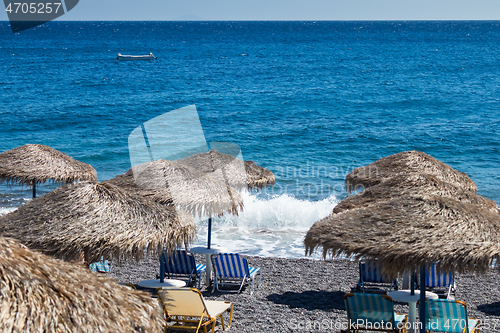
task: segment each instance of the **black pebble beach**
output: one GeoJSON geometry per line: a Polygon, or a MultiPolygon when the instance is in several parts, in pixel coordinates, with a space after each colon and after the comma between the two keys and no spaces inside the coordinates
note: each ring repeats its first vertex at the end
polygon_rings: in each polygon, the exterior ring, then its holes
{"type": "MultiPolygon", "coordinates": [[[[229,293],[211,293],[202,282],[201,291],[206,299],[231,301],[234,305],[234,313],[233,322],[228,332],[338,332],[348,323],[343,298],[344,294],[350,291],[356,284],[358,276],[358,264],[347,260],[324,260],[247,257],[251,266],[261,267],[262,273],[261,285],[255,289],[254,295],[250,295],[250,286],[239,294],[229,293]]],[[[500,274],[494,270],[485,275],[467,274],[457,274],[455,279],[457,284],[456,299],[465,302],[468,307],[469,317],[478,318],[483,322],[481,332],[500,332],[500,274]]],[[[158,273],[159,262],[157,258],[147,258],[139,263],[133,262],[113,263],[110,275],[120,282],[136,284],[141,280],[154,279],[158,273]]],[[[408,305],[396,302],[394,307],[397,312],[408,313],[408,305]]],[[[197,257],[197,262],[203,262],[202,257],[197,257]]],[[[220,324],[217,329],[221,330],[220,324]]]]}

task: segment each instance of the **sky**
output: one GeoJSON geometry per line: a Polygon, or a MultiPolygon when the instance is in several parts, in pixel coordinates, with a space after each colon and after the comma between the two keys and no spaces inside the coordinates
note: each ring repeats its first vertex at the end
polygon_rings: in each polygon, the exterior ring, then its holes
{"type": "MultiPolygon", "coordinates": [[[[77,6],[73,10],[57,19],[64,21],[69,20],[96,21],[107,20],[114,21],[119,20],[154,21],[192,19],[233,21],[240,20],[500,20],[500,0],[80,0],[77,6]]],[[[0,20],[4,21],[9,19],[3,10],[0,14],[0,20]]]]}

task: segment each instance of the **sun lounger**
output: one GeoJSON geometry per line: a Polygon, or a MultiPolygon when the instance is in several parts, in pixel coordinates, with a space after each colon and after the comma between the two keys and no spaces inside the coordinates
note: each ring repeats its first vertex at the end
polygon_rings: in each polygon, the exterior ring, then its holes
{"type": "Polygon", "coordinates": [[[374,292],[382,293],[386,293],[388,287],[388,291],[394,290],[398,290],[398,279],[388,279],[385,275],[381,274],[381,269],[378,265],[376,261],[361,261],[359,264],[359,274],[358,283],[356,287],[356,292],[360,292],[364,293],[369,291],[374,292]]]}
{"type": "Polygon", "coordinates": [[[195,259],[193,255],[183,250],[177,250],[167,256],[166,256],[164,252],[160,258],[160,264],[163,260],[164,263],[165,271],[168,278],[187,277],[186,285],[190,285],[191,281],[195,285],[197,279],[198,283],[198,289],[200,288],[201,278],[201,274],[206,270],[206,266],[201,264],[196,264],[195,259]]]}
{"type": "Polygon", "coordinates": [[[104,260],[101,256],[101,261],[92,263],[89,266],[90,270],[93,272],[105,273],[109,273],[110,271],[110,263],[108,260],[104,260]]]}
{"type": "Polygon", "coordinates": [[[358,330],[371,330],[375,327],[377,331],[396,332],[406,333],[406,324],[408,320],[406,315],[394,312],[394,304],[392,298],[386,295],[378,294],[354,293],[347,293],[344,298],[348,319],[348,327],[347,332],[358,332],[358,330]]]}
{"type": "Polygon", "coordinates": [[[207,326],[212,325],[212,332],[214,332],[216,324],[217,318],[220,318],[220,322],[223,330],[225,329],[224,320],[222,316],[224,312],[229,312],[229,316],[227,328],[229,328],[232,322],[233,306],[231,302],[223,301],[215,301],[205,300],[199,290],[192,288],[164,288],[166,289],[157,288],[156,292],[163,307],[166,322],[165,332],[170,328],[195,329],[197,333],[202,326],[205,333],[207,332],[207,326]]]}
{"type": "Polygon", "coordinates": [[[456,286],[453,272],[444,272],[440,274],[437,273],[436,265],[432,264],[428,269],[426,277],[426,287],[428,290],[438,294],[441,297],[439,298],[454,299],[455,291],[456,291],[456,286]]]}
{"type": "Polygon", "coordinates": [[[454,300],[438,299],[428,299],[426,302],[426,316],[427,320],[426,325],[426,331],[431,332],[465,333],[478,333],[480,328],[480,320],[476,319],[468,318],[467,307],[464,302],[454,300]]]}
{"type": "Polygon", "coordinates": [[[253,294],[254,286],[254,280],[257,274],[259,275],[259,284],[260,286],[261,273],[260,268],[254,267],[249,267],[247,259],[241,257],[235,253],[224,253],[212,256],[212,261],[214,269],[215,279],[213,286],[213,290],[229,292],[234,290],[224,290],[220,287],[239,285],[238,293],[240,292],[243,286],[247,281],[251,280],[252,282],[251,290],[250,294],[253,294]]]}

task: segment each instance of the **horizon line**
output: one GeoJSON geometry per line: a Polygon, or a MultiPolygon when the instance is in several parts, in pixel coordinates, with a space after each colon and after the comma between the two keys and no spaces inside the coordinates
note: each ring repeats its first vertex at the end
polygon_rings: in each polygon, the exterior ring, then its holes
{"type": "MultiPolygon", "coordinates": [[[[248,20],[221,20],[199,19],[201,20],[194,19],[190,20],[178,19],[172,19],[170,20],[53,20],[45,23],[54,22],[318,22],[316,21],[323,22],[406,22],[410,21],[415,22],[432,22],[449,21],[460,22],[483,21],[500,21],[500,19],[330,19],[300,19],[294,20],[284,19],[248,20]]],[[[0,20],[0,22],[10,23],[10,20],[0,20]]]]}

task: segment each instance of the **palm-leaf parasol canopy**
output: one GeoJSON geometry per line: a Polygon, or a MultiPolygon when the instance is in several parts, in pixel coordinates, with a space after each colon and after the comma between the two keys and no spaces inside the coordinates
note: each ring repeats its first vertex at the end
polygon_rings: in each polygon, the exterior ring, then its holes
{"type": "Polygon", "coordinates": [[[65,185],[20,207],[15,211],[0,217],[0,235],[12,237],[29,247],[68,260],[77,259],[83,250],[88,261],[98,260],[102,256],[120,259],[132,257],[136,259],[142,258],[145,250],[152,255],[160,255],[165,243],[168,251],[191,242],[195,234],[195,226],[192,217],[186,213],[178,213],[171,207],[167,207],[136,194],[131,193],[110,184],[83,182],[65,185]]]}
{"type": "Polygon", "coordinates": [[[91,166],[85,163],[76,160],[71,157],[48,146],[37,144],[27,144],[20,147],[0,153],[0,182],[6,181],[8,183],[18,183],[22,185],[30,185],[43,183],[49,181],[53,181],[56,183],[71,183],[77,180],[97,181],[97,177],[95,169],[91,166]]]}
{"type": "Polygon", "coordinates": [[[131,192],[139,194],[149,199],[165,205],[173,205],[173,198],[169,188],[166,185],[163,189],[156,185],[148,185],[144,182],[140,185],[135,181],[134,176],[133,170],[129,169],[128,171],[123,174],[115,176],[114,178],[105,181],[102,183],[114,185],[121,188],[131,192]]]}
{"type": "Polygon", "coordinates": [[[243,206],[243,201],[239,193],[225,183],[216,179],[205,173],[180,163],[160,159],[135,166],[125,173],[105,182],[140,194],[151,199],[164,204],[170,204],[195,215],[221,215],[228,211],[236,215],[243,206]]]}
{"type": "Polygon", "coordinates": [[[271,185],[275,183],[275,176],[271,171],[259,166],[252,161],[243,161],[231,155],[218,152],[214,148],[208,152],[196,154],[186,158],[175,161],[206,173],[216,173],[218,178],[222,178],[232,187],[238,190],[245,188],[250,190],[255,189],[259,190],[266,186],[271,185]]]}
{"type": "Polygon", "coordinates": [[[388,199],[357,205],[331,215],[315,223],[308,232],[305,238],[306,251],[310,254],[318,247],[322,247],[324,256],[330,254],[334,256],[351,256],[357,259],[366,258],[378,259],[386,274],[396,275],[406,269],[410,270],[426,264],[437,263],[440,270],[450,270],[458,272],[471,271],[485,272],[495,259],[500,259],[500,214],[485,209],[481,206],[458,201],[451,198],[434,195],[409,194],[404,196],[394,196],[388,199]]]}
{"type": "Polygon", "coordinates": [[[0,237],[0,309],[0,320],[3,332],[97,332],[101,333],[122,332],[126,333],[139,332],[161,332],[163,321],[157,301],[145,293],[132,290],[118,284],[110,278],[98,276],[79,264],[64,262],[30,250],[11,239],[0,237]]]}
{"type": "Polygon", "coordinates": [[[475,192],[477,191],[477,187],[473,181],[464,173],[457,170],[425,153],[417,151],[406,151],[382,158],[366,166],[355,169],[346,176],[346,187],[349,192],[359,187],[366,188],[376,185],[384,181],[397,175],[402,175],[419,174],[424,173],[435,177],[440,180],[453,185],[464,190],[475,192]]]}
{"type": "Polygon", "coordinates": [[[479,206],[494,213],[498,212],[498,208],[496,203],[477,194],[441,180],[435,176],[423,173],[411,173],[409,174],[397,174],[391,178],[388,178],[377,185],[368,188],[356,195],[350,196],[341,201],[333,210],[333,214],[354,208],[358,208],[375,204],[379,204],[383,201],[392,200],[399,197],[412,196],[424,194],[445,197],[469,204],[479,206]]]}
{"type": "Polygon", "coordinates": [[[33,186],[33,198],[36,198],[36,185],[50,181],[57,183],[71,183],[77,180],[84,180],[93,182],[97,182],[97,175],[95,169],[91,166],[85,163],[78,161],[67,155],[48,146],[37,144],[27,144],[19,147],[0,153],[0,183],[5,182],[9,184],[17,183],[21,185],[26,185],[33,186]]]}

